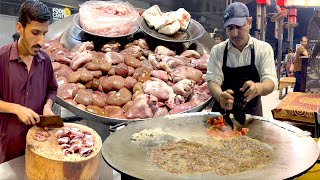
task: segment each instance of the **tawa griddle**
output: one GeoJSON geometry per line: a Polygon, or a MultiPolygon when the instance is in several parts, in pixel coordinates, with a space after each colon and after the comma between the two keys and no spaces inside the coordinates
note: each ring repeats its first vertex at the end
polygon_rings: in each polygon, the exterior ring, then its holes
{"type": "Polygon", "coordinates": [[[130,123],[125,127],[117,131],[108,137],[103,144],[102,151],[103,159],[113,168],[124,175],[142,179],[283,179],[292,178],[300,175],[310,169],[316,162],[319,156],[319,149],[315,141],[305,132],[293,126],[274,120],[269,120],[263,117],[247,115],[246,126],[250,129],[247,136],[268,144],[274,149],[274,158],[272,162],[261,168],[247,171],[231,175],[221,176],[212,173],[190,174],[176,174],[165,171],[152,164],[146,151],[139,147],[130,140],[132,134],[142,131],[144,129],[152,129],[159,127],[163,129],[168,128],[172,130],[178,129],[183,130],[188,134],[194,128],[207,128],[206,121],[208,117],[212,118],[221,114],[215,113],[188,113],[182,114],[170,115],[151,120],[139,121],[130,123]]]}

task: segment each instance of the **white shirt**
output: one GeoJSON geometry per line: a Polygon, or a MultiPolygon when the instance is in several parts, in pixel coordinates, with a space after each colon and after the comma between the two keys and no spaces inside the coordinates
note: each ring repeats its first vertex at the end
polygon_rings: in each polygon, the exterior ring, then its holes
{"type": "Polygon", "coordinates": [[[254,46],[255,56],[255,64],[260,77],[260,81],[262,82],[268,79],[272,80],[274,83],[274,90],[278,88],[278,84],[275,66],[273,50],[270,44],[252,37],[250,37],[248,42],[242,52],[235,48],[232,44],[228,39],[223,42],[216,45],[212,47],[208,65],[206,79],[208,82],[211,81],[215,82],[220,85],[222,85],[224,80],[224,76],[222,70],[224,50],[227,44],[228,46],[228,50],[227,61],[226,66],[231,67],[237,67],[246,66],[251,64],[251,46],[254,46]]]}

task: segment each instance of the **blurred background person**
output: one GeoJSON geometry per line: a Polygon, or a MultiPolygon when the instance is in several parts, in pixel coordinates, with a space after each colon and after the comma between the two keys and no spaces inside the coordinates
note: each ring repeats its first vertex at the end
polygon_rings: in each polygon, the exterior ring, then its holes
{"type": "Polygon", "coordinates": [[[218,44],[222,42],[222,36],[219,34],[215,34],[213,38],[215,42],[215,44],[218,44]]]}
{"type": "Polygon", "coordinates": [[[293,76],[293,72],[290,72],[290,67],[294,60],[294,53],[292,49],[290,49],[292,48],[288,49],[288,54],[285,56],[284,61],[284,65],[286,77],[293,76]]]}
{"type": "Polygon", "coordinates": [[[301,56],[308,56],[307,43],[308,45],[308,38],[305,36],[304,35],[301,39],[300,44],[301,44],[297,49],[295,55],[293,72],[295,79],[296,77],[296,82],[294,87],[293,92],[300,92],[301,80],[301,79],[302,61],[301,56]]]}

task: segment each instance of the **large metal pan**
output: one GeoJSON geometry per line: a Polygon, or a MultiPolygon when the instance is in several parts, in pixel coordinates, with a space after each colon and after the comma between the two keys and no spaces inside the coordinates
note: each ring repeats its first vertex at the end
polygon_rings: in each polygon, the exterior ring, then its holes
{"type": "Polygon", "coordinates": [[[317,161],[319,154],[319,149],[315,141],[305,132],[295,127],[275,120],[270,120],[256,116],[248,116],[246,127],[250,128],[248,136],[270,145],[274,149],[275,157],[272,162],[261,168],[254,170],[246,171],[232,175],[223,176],[207,173],[193,175],[189,174],[182,174],[180,175],[164,171],[151,164],[147,152],[140,148],[130,140],[132,134],[142,131],[144,129],[152,129],[157,127],[166,128],[173,130],[181,129],[186,133],[190,133],[195,128],[206,128],[206,118],[220,115],[215,113],[190,113],[186,114],[181,114],[165,116],[157,119],[130,123],[125,127],[110,135],[103,144],[102,151],[103,158],[112,168],[125,175],[143,179],[285,179],[294,177],[300,175],[310,169],[317,161]]]}
{"type": "MultiPolygon", "coordinates": [[[[60,36],[60,42],[68,49],[72,49],[76,45],[82,42],[87,41],[93,41],[97,51],[100,46],[111,40],[115,40],[121,42],[119,43],[125,44],[134,39],[143,37],[152,42],[148,44],[151,46],[155,46],[158,44],[164,44],[172,48],[181,53],[183,51],[187,48],[193,47],[195,49],[200,52],[206,51],[209,52],[214,43],[210,35],[206,32],[196,41],[192,41],[184,43],[179,43],[167,42],[155,39],[151,37],[147,36],[140,30],[134,34],[130,36],[126,37],[114,38],[108,38],[95,36],[86,33],[82,31],[75,26],[73,22],[73,15],[50,25],[49,28],[51,32],[47,36],[48,39],[52,39],[56,38],[60,36]]],[[[77,116],[87,120],[92,120],[100,122],[105,124],[112,125],[124,122],[127,120],[105,117],[101,116],[87,112],[77,108],[74,106],[69,104],[62,99],[58,97],[56,102],[63,107],[70,111],[77,116]]],[[[212,100],[210,99],[209,99],[198,106],[194,108],[184,112],[196,112],[200,111],[205,108],[207,104],[212,100]]]]}
{"type": "MultiPolygon", "coordinates": [[[[129,121],[134,121],[132,120],[127,120],[115,118],[111,118],[102,116],[85,111],[82,110],[68,103],[59,97],[57,97],[56,103],[57,103],[71,112],[77,116],[82,118],[86,120],[91,120],[99,122],[104,124],[111,125],[115,125],[121,123],[123,123],[129,121]]],[[[184,112],[185,113],[194,112],[198,112],[204,109],[208,104],[211,100],[211,98],[209,99],[200,105],[194,108],[184,112]]],[[[135,119],[135,121],[146,120],[148,119],[135,119]]]]}

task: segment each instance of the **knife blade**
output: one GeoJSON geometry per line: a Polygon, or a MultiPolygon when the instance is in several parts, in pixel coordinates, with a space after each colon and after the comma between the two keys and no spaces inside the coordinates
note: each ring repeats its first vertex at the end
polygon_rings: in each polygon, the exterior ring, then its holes
{"type": "Polygon", "coordinates": [[[247,103],[247,102],[244,101],[244,95],[246,92],[250,87],[249,85],[243,92],[240,91],[235,99],[236,102],[234,104],[232,112],[233,112],[234,119],[242,125],[244,125],[246,121],[246,116],[245,107],[247,103]]]}
{"type": "Polygon", "coordinates": [[[40,122],[36,124],[36,126],[44,128],[44,127],[51,128],[60,128],[64,126],[64,125],[63,121],[61,117],[57,115],[40,115],[40,122]]]}

